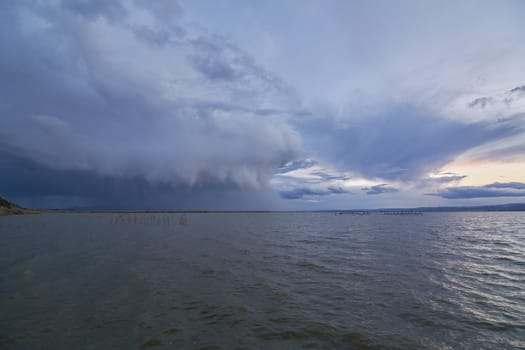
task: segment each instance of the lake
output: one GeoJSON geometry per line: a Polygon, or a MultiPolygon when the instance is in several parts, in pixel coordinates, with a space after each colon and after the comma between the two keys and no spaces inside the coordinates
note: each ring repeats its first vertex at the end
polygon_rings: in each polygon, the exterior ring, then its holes
{"type": "Polygon", "coordinates": [[[525,349],[525,212],[458,212],[417,215],[335,215],[331,213],[187,213],[185,225],[179,213],[77,214],[50,214],[0,217],[0,348],[13,349],[426,349],[525,349]]]}

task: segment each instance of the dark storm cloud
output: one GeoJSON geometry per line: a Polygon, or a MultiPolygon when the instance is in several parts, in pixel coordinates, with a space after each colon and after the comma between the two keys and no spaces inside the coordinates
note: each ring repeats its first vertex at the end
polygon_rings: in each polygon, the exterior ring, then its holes
{"type": "Polygon", "coordinates": [[[464,186],[447,188],[431,195],[434,195],[449,199],[462,199],[481,198],[504,197],[525,197],[525,184],[517,182],[501,183],[497,182],[492,184],[481,186],[464,186]]]}
{"type": "Polygon", "coordinates": [[[227,80],[233,80],[237,77],[235,69],[229,65],[227,61],[219,56],[211,55],[213,56],[195,56],[192,58],[192,62],[195,68],[200,72],[210,79],[227,80]]]}
{"type": "Polygon", "coordinates": [[[238,59],[230,61],[226,55],[227,54],[223,48],[213,42],[204,39],[204,38],[200,38],[193,41],[194,45],[199,48],[198,52],[190,57],[193,67],[209,79],[214,80],[222,80],[231,81],[239,78],[242,73],[241,68],[245,67],[235,67],[234,64],[239,63],[238,59]]]}
{"type": "Polygon", "coordinates": [[[278,77],[258,66],[252,58],[237,47],[220,37],[199,35],[195,38],[188,38],[185,43],[191,50],[187,57],[190,65],[206,79],[206,84],[212,82],[225,91],[231,94],[236,102],[238,98],[252,101],[254,102],[246,106],[252,111],[262,115],[276,111],[289,115],[299,115],[305,111],[290,109],[296,107],[297,99],[293,90],[278,77]],[[268,103],[269,100],[274,105],[260,107],[261,102],[268,103]],[[274,108],[283,106],[289,108],[274,108]]]}
{"type": "Polygon", "coordinates": [[[464,179],[468,177],[467,175],[444,175],[440,176],[432,178],[433,181],[441,183],[445,183],[459,181],[464,179]]]}
{"type": "Polygon", "coordinates": [[[330,174],[323,171],[313,171],[315,172],[311,172],[311,175],[318,177],[322,182],[338,180],[347,180],[351,179],[351,177],[345,174],[330,174]]]}
{"type": "Polygon", "coordinates": [[[485,108],[485,107],[493,102],[493,98],[489,97],[481,97],[475,99],[468,104],[468,107],[472,107],[470,108],[476,107],[485,108]]]}
{"type": "Polygon", "coordinates": [[[157,0],[153,1],[149,0],[134,0],[133,4],[143,8],[149,12],[154,16],[156,20],[163,24],[168,28],[172,29],[181,30],[178,28],[178,23],[180,19],[184,13],[183,9],[176,0],[157,0]]]}
{"type": "Polygon", "coordinates": [[[509,123],[518,126],[524,122],[525,122],[525,113],[517,113],[506,117],[498,118],[497,121],[499,123],[509,123]]]}
{"type": "Polygon", "coordinates": [[[307,169],[312,167],[316,165],[318,163],[314,160],[310,159],[301,159],[299,160],[295,160],[287,163],[282,167],[277,170],[278,175],[279,174],[283,174],[291,172],[296,170],[303,169],[307,169]]]}
{"type": "Polygon", "coordinates": [[[525,85],[521,86],[518,86],[509,90],[509,93],[513,94],[514,93],[520,93],[525,92],[525,85]]]}
{"type": "MultiPolygon", "coordinates": [[[[0,111],[3,137],[0,150],[16,149],[26,162],[34,162],[33,171],[24,173],[25,180],[39,185],[28,186],[35,194],[47,188],[54,195],[65,195],[68,190],[76,196],[102,195],[106,193],[89,190],[96,187],[105,188],[118,184],[122,190],[136,184],[159,194],[158,186],[205,193],[204,187],[216,192],[259,189],[266,187],[275,170],[297,157],[300,149],[300,136],[281,120],[270,113],[264,118],[260,118],[260,111],[285,110],[289,107],[281,104],[288,96],[282,83],[259,67],[244,53],[220,39],[183,29],[177,21],[181,14],[174,2],[140,2],[64,1],[58,7],[52,4],[28,6],[24,2],[2,3],[0,14],[0,111]],[[53,170],[63,184],[77,183],[77,190],[70,186],[61,187],[55,182],[40,183],[40,178],[51,179],[53,170]],[[137,12],[146,20],[135,22],[137,12]]],[[[22,186],[12,186],[21,194],[30,195],[22,186]]],[[[17,172],[9,172],[15,178],[17,172]]]]}
{"type": "Polygon", "coordinates": [[[497,182],[489,185],[487,185],[484,187],[491,188],[508,188],[512,189],[525,190],[525,183],[516,182],[512,182],[504,183],[497,182]]]}
{"type": "Polygon", "coordinates": [[[367,192],[365,193],[368,195],[377,195],[387,193],[399,192],[397,191],[400,191],[396,188],[391,187],[387,184],[378,184],[380,185],[375,185],[370,187],[362,188],[362,190],[367,192]]]}
{"type": "Polygon", "coordinates": [[[388,180],[415,180],[434,170],[438,169],[468,149],[491,141],[518,134],[521,130],[511,123],[475,122],[462,122],[437,116],[431,112],[407,107],[391,106],[384,112],[355,118],[349,123],[341,123],[329,116],[317,120],[299,121],[296,126],[303,134],[312,137],[305,137],[305,148],[320,158],[327,159],[341,168],[351,170],[368,178],[380,178],[388,180]]]}
{"type": "Polygon", "coordinates": [[[520,99],[523,92],[525,92],[525,85],[522,86],[518,86],[507,91],[503,94],[496,95],[490,96],[485,96],[477,98],[468,103],[467,106],[470,108],[476,108],[484,109],[487,107],[500,107],[500,113],[502,112],[501,107],[509,108],[515,101],[520,99]]]}
{"type": "Polygon", "coordinates": [[[305,197],[313,197],[313,198],[321,196],[325,196],[333,194],[337,194],[350,193],[350,191],[342,187],[337,187],[332,186],[324,188],[301,187],[297,187],[290,190],[284,191],[284,190],[279,192],[280,196],[285,199],[301,199],[305,197]]]}
{"type": "Polygon", "coordinates": [[[90,19],[95,19],[100,16],[105,17],[111,20],[117,20],[127,15],[127,12],[124,6],[118,1],[94,0],[64,0],[61,2],[62,8],[90,19]]]}
{"type": "Polygon", "coordinates": [[[137,38],[151,44],[155,46],[162,46],[166,45],[169,41],[172,34],[168,31],[164,30],[156,30],[147,26],[137,26],[132,28],[133,32],[137,38]]]}
{"type": "Polygon", "coordinates": [[[213,182],[192,187],[165,182],[152,182],[137,176],[126,176],[118,177],[101,175],[89,170],[65,170],[53,168],[26,157],[18,150],[4,147],[0,154],[0,195],[12,199],[26,207],[43,208],[64,208],[122,210],[259,210],[276,209],[275,197],[264,191],[249,190],[240,191],[235,184],[226,185],[222,183],[213,182]]]}

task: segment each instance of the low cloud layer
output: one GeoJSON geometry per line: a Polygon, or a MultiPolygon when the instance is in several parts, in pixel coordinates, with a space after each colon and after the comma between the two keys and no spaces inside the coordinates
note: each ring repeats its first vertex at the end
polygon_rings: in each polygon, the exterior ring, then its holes
{"type": "Polygon", "coordinates": [[[306,169],[310,168],[316,165],[317,163],[315,160],[311,159],[299,159],[297,160],[291,161],[287,163],[282,167],[277,170],[277,174],[284,174],[295,171],[295,170],[306,169]]]}
{"type": "Polygon", "coordinates": [[[349,190],[342,187],[337,187],[330,186],[326,187],[297,187],[290,190],[285,190],[280,192],[280,196],[285,199],[296,199],[311,198],[315,198],[321,196],[325,196],[333,194],[339,194],[350,193],[349,190]]]}
{"type": "Polygon", "coordinates": [[[352,177],[347,173],[328,168],[317,161],[309,158],[307,159],[301,159],[291,162],[280,168],[277,174],[273,177],[272,182],[273,187],[276,188],[281,198],[288,200],[315,200],[332,195],[351,194],[352,192],[347,182],[352,177]]]}
{"type": "Polygon", "coordinates": [[[27,207],[38,208],[63,208],[125,210],[233,210],[254,210],[287,209],[279,203],[277,195],[265,190],[249,189],[241,189],[232,184],[228,186],[222,183],[210,184],[197,184],[191,187],[183,184],[162,183],[149,181],[140,176],[124,176],[120,177],[105,175],[86,169],[58,169],[19,155],[18,152],[7,152],[4,150],[0,152],[0,169],[3,169],[0,178],[0,194],[27,207]]]}
{"type": "Polygon", "coordinates": [[[393,187],[391,187],[387,184],[380,184],[374,186],[362,188],[362,190],[366,192],[367,195],[377,195],[381,194],[388,193],[398,192],[399,190],[393,187]]]}
{"type": "Polygon", "coordinates": [[[482,198],[505,197],[525,197],[525,183],[514,182],[506,183],[501,183],[498,182],[482,186],[460,186],[447,188],[433,195],[435,195],[449,199],[463,199],[482,198]]]}

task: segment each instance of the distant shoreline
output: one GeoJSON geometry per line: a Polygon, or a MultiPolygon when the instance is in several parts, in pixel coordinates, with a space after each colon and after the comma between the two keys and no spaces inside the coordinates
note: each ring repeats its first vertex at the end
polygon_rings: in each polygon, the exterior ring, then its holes
{"type": "Polygon", "coordinates": [[[525,211],[525,209],[475,209],[471,208],[457,209],[451,209],[431,208],[423,210],[389,209],[351,210],[307,210],[285,211],[237,211],[233,210],[229,211],[201,210],[78,210],[56,209],[48,209],[40,210],[36,209],[14,208],[8,208],[2,207],[0,210],[0,216],[23,215],[54,214],[236,214],[258,214],[287,213],[291,214],[298,213],[332,213],[336,215],[352,215],[356,216],[372,214],[387,215],[422,215],[426,213],[442,213],[465,212],[520,212],[525,211]]]}
{"type": "Polygon", "coordinates": [[[15,215],[60,213],[67,214],[87,214],[91,213],[106,214],[169,214],[202,213],[309,213],[333,213],[337,215],[365,215],[370,214],[401,215],[420,215],[424,213],[441,212],[508,212],[525,211],[525,203],[516,203],[496,205],[472,206],[454,206],[432,207],[397,208],[357,209],[339,209],[317,210],[122,210],[110,209],[106,210],[100,209],[81,208],[67,209],[28,209],[0,197],[0,216],[15,215]]]}
{"type": "Polygon", "coordinates": [[[0,216],[20,215],[37,214],[43,213],[47,211],[28,209],[16,207],[14,208],[0,207],[0,216]]]}

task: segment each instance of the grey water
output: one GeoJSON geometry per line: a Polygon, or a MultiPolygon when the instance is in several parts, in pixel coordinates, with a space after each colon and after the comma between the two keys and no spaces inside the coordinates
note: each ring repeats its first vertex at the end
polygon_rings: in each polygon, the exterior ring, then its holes
{"type": "Polygon", "coordinates": [[[122,214],[54,214],[0,217],[0,348],[11,349],[372,349],[525,349],[525,212],[464,212],[460,213],[426,213],[422,215],[336,215],[329,213],[188,213],[184,225],[176,213],[122,214]]]}

